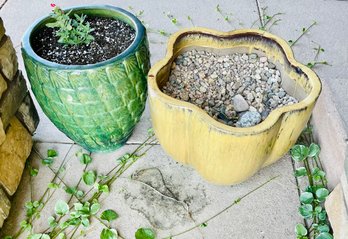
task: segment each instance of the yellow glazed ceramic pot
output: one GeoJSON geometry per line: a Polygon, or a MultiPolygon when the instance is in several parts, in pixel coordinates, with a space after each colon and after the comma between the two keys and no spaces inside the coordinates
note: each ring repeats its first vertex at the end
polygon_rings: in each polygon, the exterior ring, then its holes
{"type": "Polygon", "coordinates": [[[206,180],[219,184],[234,184],[244,181],[262,168],[275,162],[285,154],[294,144],[310,117],[312,110],[321,91],[321,82],[317,76],[312,70],[295,60],[292,51],[287,42],[276,36],[266,32],[253,29],[247,30],[243,29],[225,33],[202,28],[193,28],[178,32],[170,38],[165,58],[154,65],[150,71],[148,77],[149,99],[154,131],[165,151],[173,158],[182,163],[192,165],[206,180]],[[291,95],[298,99],[299,103],[281,107],[271,112],[269,116],[261,123],[255,126],[247,128],[238,128],[226,125],[215,120],[200,108],[190,103],[175,99],[163,93],[161,89],[168,80],[172,63],[179,54],[191,49],[203,49],[220,54],[226,54],[238,52],[251,53],[256,53],[260,56],[267,56],[269,60],[275,64],[280,71],[282,78],[282,87],[291,95]]]}

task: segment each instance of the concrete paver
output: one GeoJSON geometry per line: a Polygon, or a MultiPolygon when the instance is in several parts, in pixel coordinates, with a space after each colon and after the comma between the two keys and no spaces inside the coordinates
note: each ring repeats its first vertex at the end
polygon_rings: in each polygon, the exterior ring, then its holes
{"type": "MultiPolygon", "coordinates": [[[[297,187],[293,176],[290,158],[286,156],[277,163],[262,170],[246,182],[233,186],[220,186],[211,184],[202,179],[194,169],[177,163],[167,156],[160,146],[156,145],[148,151],[145,157],[141,158],[112,185],[110,194],[100,198],[102,209],[114,209],[120,216],[112,225],[117,228],[124,238],[133,238],[134,233],[138,227],[150,227],[155,229],[158,237],[161,238],[181,232],[221,211],[234,201],[273,176],[280,175],[279,177],[251,195],[245,198],[236,205],[208,223],[208,227],[196,229],[177,237],[182,239],[219,238],[294,238],[293,227],[301,220],[297,212],[298,200],[297,187]]],[[[53,167],[56,171],[68,151],[69,153],[65,169],[61,176],[64,182],[71,186],[76,185],[83,171],[84,167],[74,155],[82,149],[77,146],[72,147],[67,144],[53,144],[41,143],[34,145],[43,156],[49,148],[53,147],[58,150],[60,155],[53,167]]],[[[12,204],[11,214],[3,230],[3,235],[15,232],[24,216],[24,202],[30,199],[31,193],[28,172],[25,172],[22,182],[12,204]]],[[[111,168],[117,164],[117,159],[122,155],[135,149],[137,145],[128,145],[113,153],[104,153],[92,154],[93,162],[89,165],[87,170],[94,170],[105,175],[111,168]]],[[[33,179],[34,199],[38,198],[44,191],[46,186],[54,176],[51,170],[41,164],[41,160],[37,154],[32,154],[32,165],[39,167],[39,175],[33,179]]],[[[44,230],[47,226],[47,217],[54,214],[53,210],[55,202],[59,199],[68,200],[68,196],[61,187],[55,193],[49,203],[42,212],[42,217],[35,222],[34,227],[36,231],[44,230]]],[[[97,220],[89,230],[86,238],[98,238],[103,227],[97,220]]],[[[91,188],[81,183],[79,189],[86,191],[91,188]]]]}

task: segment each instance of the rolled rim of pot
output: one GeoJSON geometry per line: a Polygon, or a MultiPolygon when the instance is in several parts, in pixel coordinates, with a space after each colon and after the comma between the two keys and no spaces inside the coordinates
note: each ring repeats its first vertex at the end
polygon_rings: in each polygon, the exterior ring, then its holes
{"type": "Polygon", "coordinates": [[[135,37],[133,41],[126,50],[119,54],[107,60],[100,62],[92,64],[80,65],[66,65],[52,62],[43,58],[36,54],[31,45],[31,37],[34,32],[48,22],[51,18],[50,14],[47,15],[35,21],[26,31],[22,39],[22,52],[24,51],[28,56],[32,58],[36,61],[48,67],[65,70],[78,70],[95,68],[118,61],[122,59],[126,56],[136,51],[138,46],[142,40],[146,30],[145,28],[139,19],[131,13],[121,8],[109,5],[89,5],[85,6],[76,6],[64,9],[62,11],[72,11],[72,13],[83,13],[87,15],[90,13],[98,13],[99,16],[110,17],[114,16],[116,12],[120,18],[115,18],[122,21],[129,20],[125,22],[130,25],[135,31],[135,37]],[[105,15],[105,11],[109,12],[105,15]]]}
{"type": "MultiPolygon", "coordinates": [[[[201,119],[217,130],[228,134],[229,133],[240,135],[254,135],[267,130],[274,126],[283,114],[291,112],[306,110],[310,105],[314,105],[321,92],[321,82],[319,78],[313,70],[295,60],[292,49],[286,41],[279,37],[265,31],[254,29],[242,29],[229,32],[223,32],[200,27],[192,27],[194,28],[184,29],[173,34],[168,40],[166,56],[155,64],[153,65],[148,74],[148,78],[149,96],[158,99],[168,105],[190,110],[190,111],[198,113],[201,119]],[[302,99],[297,103],[277,108],[272,111],[265,120],[255,126],[242,128],[230,126],[220,122],[214,119],[210,116],[201,108],[191,103],[174,98],[162,92],[158,84],[161,77],[160,73],[164,68],[168,68],[176,57],[176,53],[181,51],[189,46],[193,48],[196,47],[202,47],[202,45],[196,45],[192,43],[188,43],[190,39],[186,39],[186,42],[181,45],[179,43],[185,36],[196,35],[194,34],[202,35],[206,37],[230,39],[237,36],[256,36],[264,38],[272,44],[273,43],[279,46],[290,65],[292,67],[297,71],[306,76],[311,87],[310,92],[302,99]]],[[[208,40],[203,44],[204,48],[220,50],[224,48],[215,48],[210,45],[208,40]]]]}

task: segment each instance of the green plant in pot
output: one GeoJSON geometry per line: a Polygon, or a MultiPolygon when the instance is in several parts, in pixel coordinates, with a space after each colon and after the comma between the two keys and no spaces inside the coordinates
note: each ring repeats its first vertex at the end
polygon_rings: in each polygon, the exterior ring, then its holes
{"type": "Polygon", "coordinates": [[[146,76],[150,67],[148,42],[145,28],[135,16],[120,8],[109,6],[84,6],[63,10],[53,5],[53,13],[38,20],[25,33],[22,43],[22,53],[28,77],[33,91],[43,111],[56,126],[71,139],[90,151],[111,151],[123,145],[130,136],[144,109],[147,96],[146,76]]]}

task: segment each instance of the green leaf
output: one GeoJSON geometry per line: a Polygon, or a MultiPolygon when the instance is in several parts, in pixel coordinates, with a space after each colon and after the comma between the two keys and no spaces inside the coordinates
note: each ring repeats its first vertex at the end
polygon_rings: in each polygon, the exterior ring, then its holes
{"type": "Polygon", "coordinates": [[[295,228],[295,233],[296,231],[297,236],[306,236],[308,232],[304,225],[302,224],[297,224],[295,228]]]}
{"type": "Polygon", "coordinates": [[[56,157],[58,155],[56,151],[52,149],[48,149],[47,154],[48,157],[56,157]]]}
{"type": "Polygon", "coordinates": [[[48,188],[53,189],[58,189],[59,187],[59,185],[55,183],[49,183],[48,186],[48,188]]]}
{"type": "Polygon", "coordinates": [[[86,154],[82,154],[82,156],[80,160],[82,164],[88,165],[89,164],[92,162],[92,159],[90,155],[86,154]]]}
{"type": "Polygon", "coordinates": [[[65,192],[71,195],[75,195],[75,194],[77,191],[76,187],[64,187],[65,192]]]}
{"type": "Polygon", "coordinates": [[[95,203],[93,204],[92,205],[90,211],[92,215],[94,215],[99,211],[101,206],[100,205],[99,203],[95,203]]]}
{"type": "Polygon", "coordinates": [[[310,204],[305,204],[299,207],[299,212],[302,217],[306,219],[309,219],[313,217],[313,206],[310,204]]]}
{"type": "Polygon", "coordinates": [[[322,233],[323,232],[329,232],[330,230],[330,228],[326,225],[319,225],[317,228],[318,231],[322,233]]]}
{"type": "Polygon", "coordinates": [[[53,164],[54,160],[52,157],[47,157],[49,158],[42,159],[42,164],[46,166],[49,166],[53,164]]]}
{"type": "Polygon", "coordinates": [[[57,220],[52,216],[51,215],[48,219],[49,228],[50,227],[52,228],[55,227],[59,224],[55,221],[57,220]]]}
{"type": "Polygon", "coordinates": [[[13,237],[11,236],[6,236],[2,239],[13,239],[13,237]]]}
{"type": "Polygon", "coordinates": [[[315,239],[333,239],[333,237],[330,233],[326,232],[323,232],[319,234],[315,239]]]}
{"type": "Polygon", "coordinates": [[[315,167],[312,171],[312,175],[314,180],[316,181],[320,181],[320,180],[325,178],[326,175],[324,171],[323,171],[317,167],[315,167]]]}
{"type": "Polygon", "coordinates": [[[90,223],[88,218],[85,217],[81,219],[81,223],[85,228],[88,227],[89,227],[90,223]]]}
{"type": "Polygon", "coordinates": [[[294,176],[295,175],[297,177],[299,177],[307,175],[307,171],[305,167],[300,167],[296,169],[295,170],[294,176]]]}
{"type": "Polygon", "coordinates": [[[155,235],[154,231],[150,228],[140,228],[136,231],[135,236],[135,238],[138,239],[155,239],[155,235]]]}
{"type": "Polygon", "coordinates": [[[62,216],[67,214],[69,211],[69,207],[67,203],[64,201],[61,200],[57,201],[57,202],[55,206],[55,212],[58,216],[62,216]]]}
{"type": "Polygon", "coordinates": [[[34,177],[38,175],[39,170],[35,168],[31,167],[30,168],[30,173],[29,171],[30,175],[30,176],[34,177]]]}
{"type": "Polygon", "coordinates": [[[79,198],[82,198],[84,196],[84,192],[80,190],[78,191],[77,191],[75,195],[79,198]]]}
{"type": "Polygon", "coordinates": [[[291,151],[291,155],[293,159],[294,160],[298,162],[302,161],[308,157],[309,152],[309,148],[304,145],[296,145],[292,147],[291,151]]]}
{"type": "Polygon", "coordinates": [[[319,145],[315,144],[316,143],[311,143],[309,147],[309,152],[308,156],[311,157],[318,157],[320,152],[320,148],[319,145]]]}
{"type": "Polygon", "coordinates": [[[304,204],[308,204],[312,202],[314,198],[312,193],[308,192],[302,192],[300,196],[300,202],[304,204]]]}
{"type": "Polygon", "coordinates": [[[117,219],[120,216],[113,210],[110,209],[103,211],[100,218],[103,220],[105,220],[109,222],[110,222],[117,219]]]}
{"type": "Polygon", "coordinates": [[[207,227],[209,225],[205,222],[201,224],[200,223],[200,227],[207,227]]]}
{"type": "Polygon", "coordinates": [[[57,237],[57,239],[66,239],[66,237],[65,233],[61,232],[63,233],[60,233],[57,237]]]}
{"type": "Polygon", "coordinates": [[[329,194],[329,191],[325,188],[320,188],[318,189],[317,189],[315,193],[317,198],[320,202],[324,201],[329,194]]]}
{"type": "Polygon", "coordinates": [[[106,185],[99,185],[98,183],[98,191],[100,192],[109,193],[109,189],[108,185],[104,184],[106,185]]]}
{"type": "Polygon", "coordinates": [[[24,220],[20,222],[20,227],[24,229],[25,230],[31,230],[32,226],[33,225],[29,224],[26,220],[24,220]]]}
{"type": "Polygon", "coordinates": [[[50,236],[46,234],[33,234],[31,235],[30,235],[26,238],[29,239],[50,239],[50,236]]]}
{"type": "Polygon", "coordinates": [[[327,214],[325,210],[322,210],[318,215],[318,217],[320,221],[325,221],[327,218],[327,214]]]}
{"type": "Polygon", "coordinates": [[[83,180],[85,183],[85,184],[90,186],[94,184],[96,180],[96,176],[97,177],[95,172],[93,171],[87,171],[89,172],[85,172],[83,175],[83,180]]]}
{"type": "Polygon", "coordinates": [[[320,213],[322,211],[322,207],[320,206],[316,206],[314,210],[316,213],[320,213]]]}
{"type": "Polygon", "coordinates": [[[100,235],[100,239],[117,239],[117,231],[114,229],[104,228],[101,233],[100,235]]]}

